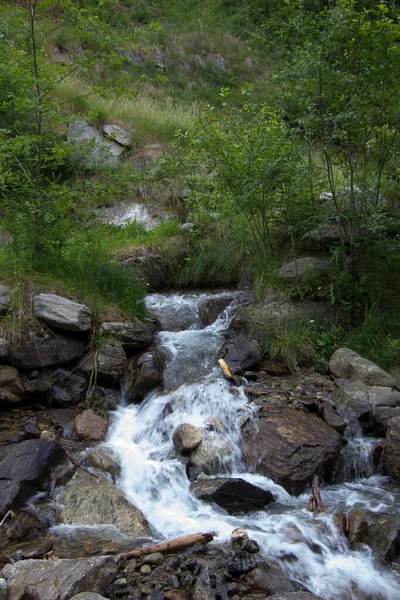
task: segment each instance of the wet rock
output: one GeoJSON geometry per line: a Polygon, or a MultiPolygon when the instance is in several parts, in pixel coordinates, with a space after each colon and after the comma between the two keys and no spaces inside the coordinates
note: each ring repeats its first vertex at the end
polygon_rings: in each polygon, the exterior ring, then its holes
{"type": "Polygon", "coordinates": [[[74,425],[77,436],[82,440],[87,441],[101,441],[105,438],[108,428],[108,421],[95,413],[92,409],[88,409],[76,416],[74,420],[74,425]]]}
{"type": "Polygon", "coordinates": [[[112,141],[106,141],[98,129],[90,125],[85,120],[76,120],[69,123],[67,141],[77,148],[76,158],[82,166],[89,169],[103,168],[116,169],[120,164],[119,158],[125,150],[119,144],[112,141]]]}
{"type": "Polygon", "coordinates": [[[232,373],[237,374],[242,374],[245,370],[250,370],[259,364],[262,358],[262,353],[260,345],[255,339],[251,339],[245,332],[231,332],[220,353],[220,358],[223,358],[227,363],[232,373]]]}
{"type": "Polygon", "coordinates": [[[396,388],[396,381],[390,374],[386,372],[377,365],[371,361],[362,357],[351,349],[345,348],[341,348],[334,353],[331,358],[329,364],[330,371],[335,377],[363,383],[369,386],[379,386],[392,388],[396,388]]]}
{"type": "Polygon", "coordinates": [[[315,277],[329,270],[330,266],[329,260],[315,257],[302,257],[295,260],[291,260],[284,262],[280,269],[279,274],[280,277],[287,280],[302,280],[315,277]]]}
{"type": "Polygon", "coordinates": [[[322,406],[321,416],[326,423],[341,434],[343,434],[347,426],[347,423],[344,418],[339,415],[335,407],[331,404],[325,401],[322,406]]]}
{"type": "Polygon", "coordinates": [[[155,552],[157,553],[150,554],[142,558],[142,564],[146,564],[152,566],[156,566],[160,565],[164,563],[164,555],[159,552],[155,552]]]}
{"type": "Polygon", "coordinates": [[[323,600],[322,597],[314,595],[313,593],[307,592],[293,592],[291,593],[275,594],[268,597],[268,600],[323,600]]]}
{"type": "Polygon", "coordinates": [[[53,375],[55,382],[53,386],[51,387],[49,395],[49,400],[54,402],[61,407],[66,407],[78,404],[84,400],[88,384],[86,379],[81,376],[75,374],[59,368],[53,375]]]}
{"type": "Polygon", "coordinates": [[[237,577],[247,573],[258,566],[261,560],[260,549],[256,541],[250,540],[246,540],[234,554],[228,565],[228,572],[233,576],[237,577]]]}
{"type": "Polygon", "coordinates": [[[361,416],[380,406],[400,406],[400,392],[396,391],[389,387],[377,386],[370,386],[358,381],[351,381],[344,379],[336,379],[335,384],[340,391],[336,399],[337,403],[346,406],[350,406],[353,410],[357,417],[361,416]]]}
{"type": "Polygon", "coordinates": [[[383,452],[383,461],[385,468],[391,477],[396,481],[400,481],[400,416],[391,419],[388,423],[386,438],[386,441],[383,452]]]}
{"type": "Polygon", "coordinates": [[[121,343],[124,349],[127,351],[140,349],[145,347],[151,345],[154,337],[154,325],[143,323],[138,320],[129,323],[107,322],[102,323],[100,327],[100,334],[112,337],[121,343]]]}
{"type": "Polygon", "coordinates": [[[246,530],[242,528],[237,528],[232,532],[230,540],[231,547],[234,551],[240,548],[249,538],[248,534],[246,530]]]}
{"type": "Polygon", "coordinates": [[[165,358],[162,352],[155,350],[155,351],[143,353],[139,357],[135,357],[128,362],[128,369],[125,377],[123,386],[128,397],[136,401],[140,401],[148,393],[163,383],[163,375],[165,363],[165,358]]]}
{"type": "Polygon", "coordinates": [[[70,440],[74,440],[78,439],[75,431],[74,424],[74,419],[77,413],[72,410],[68,409],[53,409],[48,412],[48,414],[51,422],[55,428],[60,434],[62,438],[70,440]]]}
{"type": "Polygon", "coordinates": [[[7,582],[7,600],[24,600],[28,598],[35,598],[35,600],[67,600],[77,594],[86,591],[101,593],[111,582],[115,576],[117,568],[114,559],[108,556],[71,560],[66,559],[52,560],[23,560],[11,565],[6,565],[3,570],[3,574],[7,582]]]}
{"type": "Polygon", "coordinates": [[[89,465],[93,467],[109,473],[110,473],[115,481],[120,474],[121,470],[121,466],[120,459],[118,455],[115,451],[110,448],[106,446],[98,446],[89,454],[88,459],[89,465]]]}
{"type": "Polygon", "coordinates": [[[333,521],[335,525],[340,532],[343,536],[347,536],[348,532],[348,517],[345,512],[340,511],[338,511],[333,514],[333,521]]]}
{"type": "Polygon", "coordinates": [[[61,522],[67,524],[94,525],[109,524],[114,525],[122,531],[128,533],[133,537],[148,537],[150,533],[147,522],[141,511],[128,501],[122,491],[102,477],[98,480],[83,474],[78,474],[68,482],[63,493],[60,498],[60,503],[64,507],[60,515],[61,522]]]}
{"type": "Polygon", "coordinates": [[[210,577],[210,573],[208,567],[206,567],[198,578],[196,582],[194,587],[192,596],[193,600],[215,600],[215,592],[212,587],[210,577]]]}
{"type": "Polygon", "coordinates": [[[121,532],[115,525],[81,526],[76,525],[72,527],[60,525],[51,528],[48,536],[52,544],[54,554],[59,558],[72,558],[87,557],[96,555],[113,554],[118,554],[129,551],[152,542],[148,537],[133,538],[128,532],[121,532]]]}
{"type": "Polygon", "coordinates": [[[17,404],[23,400],[24,392],[24,387],[18,373],[17,369],[11,366],[5,365],[0,365],[0,406],[10,406],[17,404]]]}
{"type": "Polygon", "coordinates": [[[84,592],[74,596],[70,599],[72,600],[110,600],[99,594],[92,592],[84,592]]]}
{"type": "Polygon", "coordinates": [[[63,297],[52,294],[39,294],[33,297],[32,306],[34,316],[48,325],[63,330],[81,332],[90,330],[91,325],[91,313],[89,308],[85,305],[74,302],[63,297]]]}
{"type": "Polygon", "coordinates": [[[192,425],[185,423],[183,423],[176,428],[173,434],[173,442],[176,450],[184,455],[188,455],[192,452],[199,446],[202,441],[204,437],[204,431],[192,425]]]}
{"type": "Polygon", "coordinates": [[[366,543],[367,536],[368,530],[368,522],[363,512],[359,510],[355,510],[349,514],[349,526],[348,537],[350,545],[352,549],[357,549],[360,544],[366,543]]]}
{"type": "Polygon", "coordinates": [[[4,578],[0,578],[0,600],[6,600],[6,581],[4,578]]]}
{"type": "Polygon", "coordinates": [[[116,409],[120,402],[120,396],[115,390],[108,388],[96,386],[90,396],[86,398],[86,405],[98,413],[107,418],[107,413],[116,409]]]}
{"type": "Polygon", "coordinates": [[[35,422],[29,422],[25,424],[24,423],[23,430],[25,439],[36,439],[40,437],[40,429],[38,426],[35,422]]]}
{"type": "Polygon", "coordinates": [[[16,506],[24,501],[34,494],[39,487],[40,483],[49,473],[52,467],[64,458],[64,454],[59,444],[49,441],[44,441],[35,439],[24,441],[16,445],[13,449],[0,464],[0,518],[4,515],[7,510],[16,506]]]}
{"type": "Polygon", "coordinates": [[[315,415],[291,408],[274,406],[276,407],[262,407],[258,418],[252,421],[247,421],[242,428],[242,452],[245,463],[250,471],[259,473],[271,478],[284,487],[291,493],[300,493],[309,485],[314,474],[324,477],[329,477],[341,449],[341,439],[339,434],[315,415]]]}
{"type": "Polygon", "coordinates": [[[296,591],[294,586],[290,580],[286,576],[283,570],[277,561],[270,559],[263,559],[257,567],[249,572],[244,578],[244,582],[254,590],[269,595],[284,592],[292,592],[296,591]]]}
{"type": "Polygon", "coordinates": [[[26,507],[21,509],[15,510],[13,512],[12,522],[7,529],[7,539],[19,541],[23,540],[25,541],[32,537],[36,537],[41,532],[47,529],[48,526],[46,520],[38,512],[31,508],[26,507]]]}
{"type": "Polygon", "coordinates": [[[79,369],[89,377],[95,373],[97,382],[107,384],[116,385],[125,374],[127,367],[127,361],[125,352],[121,344],[103,344],[97,352],[92,353],[83,359],[79,364],[79,369]]]}
{"type": "Polygon", "coordinates": [[[398,514],[378,513],[372,512],[368,514],[368,519],[370,523],[368,529],[368,544],[372,549],[376,557],[380,560],[384,560],[390,563],[397,560],[400,555],[400,520],[398,514]]]}
{"type": "Polygon", "coordinates": [[[284,365],[276,361],[270,360],[265,360],[260,363],[258,367],[259,371],[265,372],[270,375],[275,376],[288,374],[288,368],[284,365]]]}
{"type": "Polygon", "coordinates": [[[39,369],[46,367],[74,361],[84,355],[85,351],[85,344],[77,339],[63,335],[55,334],[37,333],[32,335],[29,339],[11,350],[11,361],[14,366],[21,369],[39,369]]]}
{"type": "Polygon", "coordinates": [[[212,297],[212,296],[205,299],[200,303],[198,307],[200,319],[205,326],[211,325],[232,301],[235,296],[220,296],[212,297]]]}
{"type": "Polygon", "coordinates": [[[28,376],[23,373],[19,373],[25,390],[25,396],[28,401],[33,402],[47,402],[48,393],[53,383],[51,375],[47,372],[32,371],[28,376]]]}
{"type": "Polygon", "coordinates": [[[197,469],[200,472],[212,475],[229,471],[232,463],[232,446],[228,440],[220,436],[216,435],[211,438],[204,439],[194,452],[191,454],[189,463],[190,467],[197,469]]]}
{"type": "Polygon", "coordinates": [[[0,285],[0,316],[6,314],[11,305],[12,295],[12,289],[8,286],[4,285],[0,285]]]}
{"type": "Polygon", "coordinates": [[[197,498],[205,502],[215,503],[232,515],[237,514],[250,512],[256,510],[261,510],[276,500],[270,492],[262,489],[239,478],[215,478],[217,479],[202,480],[194,482],[191,486],[191,490],[197,498]]]}
{"type": "Polygon", "coordinates": [[[398,407],[378,407],[374,409],[370,412],[370,423],[373,431],[375,435],[380,436],[384,436],[388,427],[390,420],[395,417],[400,417],[400,406],[398,407]]]}
{"type": "Polygon", "coordinates": [[[7,339],[1,338],[0,339],[0,359],[7,359],[9,356],[9,343],[7,339]]]}
{"type": "Polygon", "coordinates": [[[132,131],[124,129],[116,125],[112,124],[107,124],[103,126],[103,133],[112,140],[119,144],[121,146],[126,148],[130,148],[132,144],[132,131]]]}

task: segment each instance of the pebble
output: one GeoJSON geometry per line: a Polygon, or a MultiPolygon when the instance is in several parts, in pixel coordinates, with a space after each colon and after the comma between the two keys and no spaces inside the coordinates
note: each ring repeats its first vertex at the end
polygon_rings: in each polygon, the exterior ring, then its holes
{"type": "Polygon", "coordinates": [[[162,553],[156,552],[143,557],[142,562],[142,564],[146,565],[157,566],[163,564],[164,560],[164,557],[162,553]]]}
{"type": "Polygon", "coordinates": [[[152,570],[150,565],[146,565],[146,564],[140,568],[140,572],[143,574],[147,574],[151,573],[152,570]]]}

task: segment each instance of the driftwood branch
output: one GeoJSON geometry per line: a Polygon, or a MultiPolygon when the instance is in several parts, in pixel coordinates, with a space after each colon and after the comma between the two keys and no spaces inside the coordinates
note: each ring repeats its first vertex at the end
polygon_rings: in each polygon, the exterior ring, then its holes
{"type": "Polygon", "coordinates": [[[75,460],[69,452],[60,444],[61,447],[64,452],[73,465],[82,470],[91,476],[96,478],[99,479],[98,475],[90,471],[83,466],[75,460]]]}
{"type": "Polygon", "coordinates": [[[219,358],[218,362],[227,380],[237,386],[239,386],[242,384],[242,380],[239,376],[232,374],[225,360],[219,358]]]}
{"type": "Polygon", "coordinates": [[[320,493],[319,484],[319,479],[317,475],[314,475],[312,482],[312,495],[309,500],[309,511],[319,513],[324,511],[324,509],[320,493]]]}
{"type": "Polygon", "coordinates": [[[165,554],[172,553],[189,548],[198,543],[205,545],[214,539],[214,533],[198,533],[186,536],[185,536],[168,541],[154,544],[142,548],[136,549],[122,555],[125,559],[138,558],[157,552],[165,554]]]}

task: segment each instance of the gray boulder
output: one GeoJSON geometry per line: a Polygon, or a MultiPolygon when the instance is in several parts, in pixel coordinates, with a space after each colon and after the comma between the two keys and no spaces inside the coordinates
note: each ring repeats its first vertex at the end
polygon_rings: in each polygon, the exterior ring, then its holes
{"type": "Polygon", "coordinates": [[[337,244],[341,244],[348,240],[348,236],[345,229],[341,224],[336,223],[333,223],[314,229],[308,232],[303,236],[303,240],[309,241],[316,246],[329,246],[337,244]]]}
{"type": "Polygon", "coordinates": [[[113,580],[117,571],[115,560],[110,555],[85,559],[27,560],[19,561],[12,565],[8,563],[2,571],[7,582],[7,600],[24,600],[28,598],[35,598],[35,600],[68,600],[75,595],[84,592],[102,592],[113,580]]]}
{"type": "Polygon", "coordinates": [[[211,296],[205,299],[200,303],[198,307],[200,319],[205,326],[207,326],[215,322],[218,317],[232,301],[235,297],[232,295],[218,295],[214,297],[211,296]]]}
{"type": "Polygon", "coordinates": [[[390,476],[396,481],[400,481],[400,417],[395,417],[389,420],[386,437],[386,441],[383,452],[383,462],[386,469],[390,476]]]}
{"type": "Polygon", "coordinates": [[[114,525],[122,531],[128,532],[132,537],[146,537],[150,535],[149,527],[142,512],[129,502],[122,491],[102,477],[98,481],[84,475],[78,474],[68,482],[59,500],[60,504],[64,507],[60,514],[60,521],[65,524],[94,525],[109,524],[114,525]]]}
{"type": "Polygon", "coordinates": [[[284,279],[292,281],[306,279],[318,276],[329,270],[330,266],[329,260],[321,258],[311,257],[302,257],[295,260],[291,260],[284,262],[279,271],[279,276],[284,279]]]}
{"type": "Polygon", "coordinates": [[[85,352],[85,344],[79,340],[58,334],[35,333],[29,339],[11,350],[11,362],[15,367],[23,369],[36,369],[71,362],[83,356],[85,352]]]}
{"type": "Polygon", "coordinates": [[[0,365],[0,405],[2,404],[5,406],[16,404],[22,401],[24,396],[24,387],[18,373],[17,369],[11,366],[5,365],[0,365]]]}
{"type": "Polygon", "coordinates": [[[396,407],[388,407],[378,407],[374,409],[370,412],[370,423],[375,435],[380,436],[385,436],[390,420],[395,417],[400,417],[400,406],[396,407]]]}
{"type": "Polygon", "coordinates": [[[0,338],[0,359],[7,359],[9,356],[9,344],[8,340],[4,338],[0,338]]]}
{"type": "Polygon", "coordinates": [[[112,169],[117,168],[120,163],[119,159],[125,149],[119,144],[112,141],[105,140],[97,128],[93,127],[83,120],[75,120],[69,124],[67,138],[69,143],[75,146],[77,150],[76,157],[82,166],[91,169],[100,168],[98,167],[112,169]]]}
{"type": "Polygon", "coordinates": [[[192,452],[199,446],[202,441],[204,437],[204,431],[192,425],[185,423],[183,423],[176,428],[173,434],[173,442],[176,449],[179,452],[183,455],[188,455],[192,452]]]}
{"type": "Polygon", "coordinates": [[[95,372],[97,382],[106,384],[115,385],[121,380],[125,373],[127,368],[127,360],[125,352],[121,344],[103,344],[97,352],[93,352],[79,363],[79,369],[89,377],[95,372]]]}
{"type": "Polygon", "coordinates": [[[256,472],[271,478],[290,492],[297,494],[305,490],[310,483],[314,474],[324,477],[329,477],[339,455],[341,447],[341,438],[337,431],[330,427],[315,415],[283,406],[263,406],[256,419],[246,421],[242,428],[242,452],[245,463],[250,472],[256,472]]]}
{"type": "Polygon", "coordinates": [[[220,357],[224,359],[228,365],[232,373],[237,374],[242,374],[245,370],[250,370],[259,364],[262,359],[262,354],[261,347],[258,341],[250,338],[250,337],[247,333],[238,331],[239,332],[231,332],[228,334],[228,338],[221,350],[220,357]]]}
{"type": "Polygon", "coordinates": [[[244,579],[244,582],[255,591],[268,595],[284,592],[294,592],[295,588],[292,582],[287,577],[277,561],[270,559],[263,559],[256,568],[247,573],[244,579]]]}
{"type": "Polygon", "coordinates": [[[108,428],[108,420],[97,414],[93,410],[89,409],[77,415],[74,419],[74,425],[75,431],[79,439],[85,441],[103,441],[106,435],[108,428]]]}
{"type": "Polygon", "coordinates": [[[272,595],[268,597],[268,600],[323,600],[323,597],[317,596],[310,592],[306,592],[300,591],[302,592],[281,593],[272,595]]]}
{"type": "Polygon", "coordinates": [[[34,494],[45,477],[49,475],[51,468],[65,457],[60,445],[55,442],[32,439],[18,443],[0,464],[0,518],[11,508],[16,506],[27,499],[34,494]]]}
{"type": "Polygon", "coordinates": [[[211,475],[228,472],[232,465],[232,447],[230,441],[219,435],[213,435],[213,436],[203,440],[197,448],[191,455],[189,464],[191,468],[196,470],[199,472],[211,475]]]}
{"type": "Polygon", "coordinates": [[[400,555],[400,519],[396,510],[393,514],[386,513],[368,512],[368,519],[369,523],[368,532],[368,544],[372,549],[376,557],[380,560],[384,560],[390,563],[398,559],[400,555]]]}
{"type": "Polygon", "coordinates": [[[112,449],[105,446],[98,446],[89,454],[88,459],[89,465],[93,467],[109,473],[111,474],[114,480],[120,475],[121,469],[121,464],[120,459],[117,453],[112,449]]]}
{"type": "Polygon", "coordinates": [[[116,125],[112,124],[107,124],[103,126],[103,131],[104,135],[112,141],[116,142],[121,146],[126,148],[130,148],[132,144],[132,131],[124,129],[116,125]]]}
{"type": "Polygon", "coordinates": [[[54,402],[61,407],[66,407],[78,404],[84,400],[88,385],[87,380],[83,377],[62,369],[58,369],[53,375],[54,381],[49,393],[49,400],[54,402]]]}
{"type": "Polygon", "coordinates": [[[143,399],[145,395],[163,383],[163,377],[165,362],[165,356],[161,351],[157,350],[150,352],[146,352],[136,357],[134,357],[128,361],[128,368],[124,380],[123,387],[128,398],[134,401],[139,401],[143,399]]]}
{"type": "Polygon", "coordinates": [[[338,403],[352,408],[357,417],[359,417],[378,407],[395,407],[400,406],[400,392],[396,391],[389,387],[377,386],[372,386],[366,385],[358,381],[353,381],[345,379],[335,379],[335,385],[340,391],[336,398],[338,403]]]}
{"type": "Polygon", "coordinates": [[[257,510],[261,510],[266,506],[276,501],[270,492],[262,489],[239,478],[214,478],[212,479],[204,479],[198,480],[191,484],[191,490],[195,497],[205,502],[214,503],[227,511],[231,515],[246,513],[257,510]]]}
{"type": "Polygon", "coordinates": [[[137,321],[128,323],[108,322],[102,323],[100,327],[100,334],[112,337],[122,344],[125,350],[129,351],[144,348],[152,344],[155,330],[153,325],[144,323],[138,320],[137,321]]]}
{"type": "Polygon", "coordinates": [[[89,330],[91,326],[91,311],[87,306],[54,294],[39,294],[33,297],[32,304],[33,312],[34,316],[48,325],[63,330],[80,332],[89,330]]]}
{"type": "Polygon", "coordinates": [[[4,285],[0,285],[0,316],[3,315],[7,312],[11,305],[12,293],[12,289],[8,286],[4,285]]]}
{"type": "Polygon", "coordinates": [[[341,348],[334,353],[330,359],[329,366],[331,373],[337,378],[347,379],[353,381],[358,381],[370,386],[381,386],[385,387],[396,388],[396,381],[390,374],[386,372],[377,365],[371,361],[362,357],[353,350],[346,348],[341,348]]]}
{"type": "Polygon", "coordinates": [[[110,600],[99,594],[91,592],[84,592],[72,597],[71,600],[110,600]]]}

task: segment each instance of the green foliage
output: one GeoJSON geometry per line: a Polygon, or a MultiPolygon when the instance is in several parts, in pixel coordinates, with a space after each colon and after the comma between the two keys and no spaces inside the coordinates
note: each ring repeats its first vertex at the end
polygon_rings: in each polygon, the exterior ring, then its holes
{"type": "Polygon", "coordinates": [[[273,359],[279,360],[288,367],[291,372],[294,373],[305,367],[313,366],[316,362],[317,358],[317,354],[316,345],[314,341],[315,335],[312,327],[309,323],[303,322],[299,322],[294,325],[288,324],[280,328],[278,332],[267,332],[265,339],[269,356],[273,359]]]}

